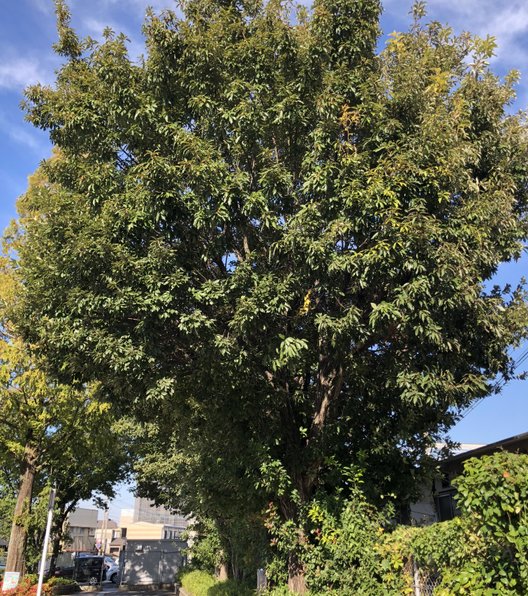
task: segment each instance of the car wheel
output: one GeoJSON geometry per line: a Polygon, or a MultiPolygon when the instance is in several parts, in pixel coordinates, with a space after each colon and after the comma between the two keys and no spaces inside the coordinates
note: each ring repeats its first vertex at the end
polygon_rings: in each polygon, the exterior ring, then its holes
{"type": "Polygon", "coordinates": [[[111,576],[110,580],[113,584],[117,584],[118,582],[118,575],[119,574],[115,573],[111,576]]]}
{"type": "Polygon", "coordinates": [[[89,580],[89,585],[91,585],[93,586],[98,584],[99,582],[98,578],[94,576],[91,576],[89,580]]]}

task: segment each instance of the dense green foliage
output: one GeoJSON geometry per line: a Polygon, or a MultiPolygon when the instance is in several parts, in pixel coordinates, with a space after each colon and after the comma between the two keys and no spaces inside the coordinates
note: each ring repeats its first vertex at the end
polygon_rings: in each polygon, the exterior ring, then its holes
{"type": "Polygon", "coordinates": [[[0,262],[0,449],[0,536],[9,541],[11,537],[10,550],[18,550],[17,564],[30,571],[35,571],[41,555],[50,488],[53,484],[57,490],[53,535],[56,552],[60,540],[64,537],[63,528],[66,516],[82,499],[90,499],[94,493],[113,498],[115,484],[125,478],[128,469],[125,442],[112,430],[115,419],[111,406],[100,394],[96,385],[84,386],[79,383],[62,384],[47,370],[46,361],[32,352],[31,346],[22,341],[8,315],[19,300],[21,289],[7,260],[3,258],[0,262]],[[12,539],[18,534],[15,547],[12,539]]]}
{"type": "Polygon", "coordinates": [[[16,475],[12,467],[9,471],[3,470],[0,471],[0,539],[4,540],[8,543],[11,527],[11,516],[15,506],[16,496],[16,488],[13,482],[16,475]]]}
{"type": "Polygon", "coordinates": [[[392,494],[401,504],[413,497],[420,469],[426,468],[427,450],[473,400],[487,394],[497,374],[511,375],[509,348],[526,336],[526,299],[522,289],[486,289],[499,264],[519,257],[527,232],[527,135],[523,116],[506,116],[517,75],[500,80],[487,69],[494,42],[454,33],[437,23],[423,24],[420,2],[410,32],[394,34],[383,52],[377,56],[379,0],[316,0],[312,11],[291,9],[275,1],[187,0],[182,13],[149,14],[144,29],[148,56],[135,64],[127,56],[126,39],[108,30],[103,43],[79,39],[71,28],[65,3],[57,1],[60,37],[55,49],[65,58],[54,87],[35,86],[26,91],[28,120],[48,132],[57,150],[21,202],[16,250],[26,295],[13,314],[24,337],[44,353],[61,379],[99,383],[104,395],[146,424],[138,474],[144,491],[162,501],[214,520],[231,557],[240,557],[265,523],[262,513],[269,499],[283,522],[299,530],[288,564],[291,581],[303,574],[303,511],[320,495],[336,495],[347,503],[351,466],[364,471],[364,491],[373,502],[392,494]]]}
{"type": "Polygon", "coordinates": [[[405,595],[406,578],[401,569],[394,568],[388,560],[385,544],[385,532],[392,529],[390,520],[393,516],[391,510],[382,512],[369,504],[356,480],[356,485],[350,492],[349,500],[343,503],[341,499],[325,497],[313,500],[302,512],[304,540],[298,541],[299,529],[290,522],[280,523],[278,516],[270,513],[272,541],[283,555],[298,549],[298,559],[304,560],[308,587],[311,594],[361,595],[380,596],[386,594],[405,595]]]}
{"type": "Polygon", "coordinates": [[[454,594],[465,594],[477,596],[511,594],[525,595],[528,590],[528,456],[499,452],[493,455],[469,460],[465,465],[464,473],[456,482],[458,493],[457,497],[461,516],[449,522],[434,525],[423,530],[413,544],[413,551],[418,560],[425,565],[440,570],[443,581],[438,593],[443,596],[454,594]]]}
{"type": "Polygon", "coordinates": [[[455,480],[460,517],[424,527],[405,527],[391,528],[384,517],[367,503],[359,490],[338,517],[329,507],[315,506],[305,517],[312,522],[311,534],[317,535],[312,543],[305,542],[307,581],[311,593],[344,596],[364,594],[368,596],[387,595],[400,596],[413,594],[413,559],[423,577],[439,577],[435,596],[484,596],[523,595],[528,592],[528,499],[528,455],[499,452],[492,455],[467,460],[463,474],[455,480]]]}

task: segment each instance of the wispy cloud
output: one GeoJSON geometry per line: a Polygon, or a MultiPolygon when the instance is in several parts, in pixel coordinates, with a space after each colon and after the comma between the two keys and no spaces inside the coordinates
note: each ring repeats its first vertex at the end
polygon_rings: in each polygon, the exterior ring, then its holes
{"type": "Polygon", "coordinates": [[[11,90],[21,90],[28,85],[33,84],[40,81],[45,82],[50,78],[43,70],[38,60],[29,58],[5,58],[0,65],[0,88],[11,90]]]}
{"type": "MultiPolygon", "coordinates": [[[[141,17],[147,8],[151,7],[156,10],[171,9],[177,9],[177,2],[174,0],[129,0],[128,4],[133,6],[134,9],[141,11],[141,17]]],[[[106,4],[107,6],[120,5],[122,2],[122,0],[101,0],[101,4],[106,4]]]]}
{"type": "Polygon", "coordinates": [[[43,140],[22,127],[17,126],[13,126],[6,131],[11,140],[34,151],[40,156],[45,155],[46,151],[47,145],[43,140]]]}
{"type": "Polygon", "coordinates": [[[95,39],[101,39],[103,32],[106,28],[110,28],[117,34],[122,33],[129,38],[132,37],[125,26],[119,23],[113,22],[110,20],[106,20],[95,18],[91,16],[82,19],[82,32],[88,34],[95,39]]]}
{"type": "MultiPolygon", "coordinates": [[[[497,42],[496,55],[492,60],[493,69],[502,73],[511,69],[518,69],[524,77],[523,81],[528,80],[528,3],[524,0],[428,0],[427,5],[428,19],[435,20],[448,24],[457,32],[468,31],[483,37],[487,35],[495,37],[497,42]]],[[[382,17],[385,31],[406,28],[410,21],[409,10],[412,4],[411,0],[384,0],[385,13],[382,17]]],[[[527,94],[526,83],[519,88],[519,101],[517,105],[524,104],[527,94]]]]}
{"type": "Polygon", "coordinates": [[[34,7],[42,13],[46,15],[50,15],[52,14],[54,9],[52,0],[32,0],[32,3],[34,7]]]}
{"type": "Polygon", "coordinates": [[[34,151],[38,155],[42,157],[48,153],[50,144],[45,134],[35,129],[28,124],[20,124],[12,120],[6,112],[0,112],[0,138],[4,137],[27,149],[34,151]]]}

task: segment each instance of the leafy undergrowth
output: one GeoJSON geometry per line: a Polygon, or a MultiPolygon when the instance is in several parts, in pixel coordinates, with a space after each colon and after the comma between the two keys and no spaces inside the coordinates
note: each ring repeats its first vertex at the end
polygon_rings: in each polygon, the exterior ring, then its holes
{"type": "MultiPolygon", "coordinates": [[[[28,575],[21,580],[16,588],[9,590],[3,591],[3,586],[4,585],[0,584],[0,591],[2,594],[2,596],[32,596],[36,595],[37,589],[37,584],[34,576],[30,576],[28,575]]],[[[45,584],[42,587],[42,594],[45,596],[51,596],[52,593],[52,589],[49,585],[45,584]]]]}
{"type": "Polygon", "coordinates": [[[47,584],[52,590],[54,594],[73,594],[81,591],[79,584],[73,579],[57,577],[53,577],[48,580],[47,584]]]}
{"type": "Polygon", "coordinates": [[[191,596],[253,596],[255,592],[242,584],[233,580],[219,581],[209,574],[202,571],[197,570],[182,574],[181,578],[182,588],[191,596]]]}
{"type": "MultiPolygon", "coordinates": [[[[72,594],[80,591],[79,585],[74,580],[63,578],[54,578],[49,579],[42,587],[42,596],[51,596],[56,593],[65,594],[72,594]]],[[[37,592],[38,575],[34,574],[28,574],[20,581],[17,587],[11,590],[2,591],[2,582],[0,582],[0,593],[4,596],[35,596],[37,592]]]]}

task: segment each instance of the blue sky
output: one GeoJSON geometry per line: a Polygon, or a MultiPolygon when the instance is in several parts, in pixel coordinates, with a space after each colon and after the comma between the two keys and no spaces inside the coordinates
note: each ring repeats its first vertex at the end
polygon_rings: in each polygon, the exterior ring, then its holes
{"type": "MultiPolygon", "coordinates": [[[[19,107],[25,86],[35,82],[51,83],[60,61],[50,48],[56,39],[52,0],[18,0],[9,3],[5,1],[0,22],[0,230],[6,227],[15,214],[15,200],[25,189],[28,177],[36,168],[40,160],[48,156],[51,149],[46,135],[27,124],[19,107]]],[[[457,31],[467,30],[480,35],[490,34],[497,38],[498,46],[497,53],[492,62],[493,70],[502,75],[514,67],[524,74],[518,87],[518,99],[514,109],[525,109],[528,105],[528,4],[523,0],[429,0],[428,13],[430,18],[449,23],[457,31]]],[[[463,442],[485,443],[528,431],[528,402],[526,398],[528,384],[517,381],[505,386],[500,395],[489,397],[478,405],[451,433],[453,439],[463,442]]],[[[130,38],[131,54],[138,55],[142,50],[141,25],[146,7],[150,5],[158,10],[175,7],[174,0],[70,0],[74,27],[81,33],[98,38],[106,25],[123,32],[130,38]]],[[[406,0],[385,0],[382,27],[385,34],[406,28],[410,20],[409,13],[411,2],[406,0]]],[[[525,256],[521,262],[506,265],[499,271],[498,282],[515,282],[523,275],[528,276],[528,260],[525,256]]],[[[131,502],[126,496],[119,504],[127,505],[131,502]]]]}

